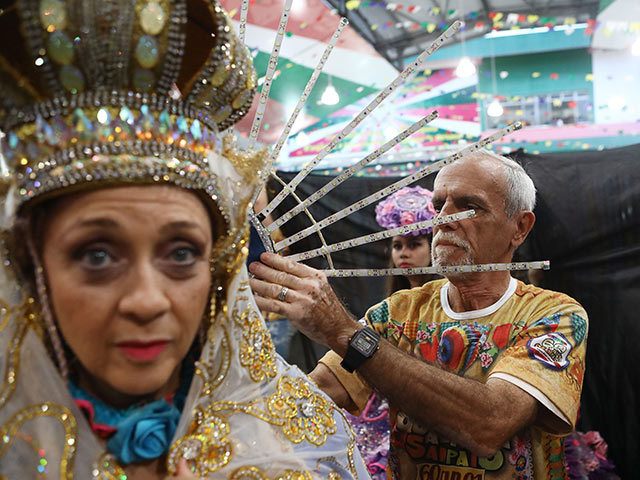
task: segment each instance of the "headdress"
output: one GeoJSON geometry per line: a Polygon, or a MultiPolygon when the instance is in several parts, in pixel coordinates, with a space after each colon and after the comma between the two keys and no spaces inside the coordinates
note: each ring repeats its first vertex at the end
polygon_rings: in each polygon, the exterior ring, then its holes
{"type": "Polygon", "coordinates": [[[10,217],[16,208],[71,191],[108,185],[168,183],[202,192],[220,212],[230,237],[236,240],[245,218],[234,218],[234,212],[247,204],[261,177],[254,173],[263,170],[264,154],[237,153],[231,139],[224,140],[220,134],[247,112],[255,92],[256,76],[249,53],[233,33],[229,19],[216,0],[158,0],[131,2],[122,0],[69,2],[61,0],[24,0],[3,11],[0,17],[0,129],[6,134],[1,145],[6,161],[3,171],[7,195],[5,216],[10,217]],[[222,177],[231,170],[236,172],[230,182],[222,177]]]}
{"type": "MultiPolygon", "coordinates": [[[[406,187],[401,189],[380,203],[376,207],[376,220],[380,226],[386,229],[392,229],[412,224],[418,222],[422,222],[432,220],[435,216],[435,210],[431,202],[432,192],[419,186],[414,187],[406,187]]],[[[427,228],[413,231],[408,234],[412,235],[427,235],[433,231],[433,226],[427,228]]]]}

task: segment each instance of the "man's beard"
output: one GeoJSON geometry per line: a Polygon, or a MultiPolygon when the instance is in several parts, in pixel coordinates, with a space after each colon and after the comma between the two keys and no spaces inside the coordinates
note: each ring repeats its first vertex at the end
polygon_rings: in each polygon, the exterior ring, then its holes
{"type": "Polygon", "coordinates": [[[466,241],[461,239],[451,232],[444,232],[440,230],[436,234],[433,239],[431,252],[432,254],[432,265],[436,267],[441,267],[459,265],[473,265],[475,260],[472,254],[472,246],[466,241]],[[459,258],[457,252],[448,252],[444,253],[440,251],[439,255],[436,255],[437,245],[443,241],[457,246],[463,249],[465,253],[464,257],[459,258]],[[454,256],[458,259],[454,260],[454,256]]]}

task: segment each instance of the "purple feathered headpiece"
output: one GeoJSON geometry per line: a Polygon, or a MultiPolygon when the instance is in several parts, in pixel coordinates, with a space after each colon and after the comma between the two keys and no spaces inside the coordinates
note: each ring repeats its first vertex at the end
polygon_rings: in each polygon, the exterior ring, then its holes
{"type": "MultiPolygon", "coordinates": [[[[433,195],[431,191],[418,186],[416,187],[404,187],[379,203],[376,207],[376,220],[380,225],[386,229],[391,229],[414,223],[433,219],[435,215],[435,210],[432,204],[431,199],[433,195]]],[[[433,230],[430,226],[428,229],[416,230],[407,234],[416,236],[429,234],[433,230]]]]}

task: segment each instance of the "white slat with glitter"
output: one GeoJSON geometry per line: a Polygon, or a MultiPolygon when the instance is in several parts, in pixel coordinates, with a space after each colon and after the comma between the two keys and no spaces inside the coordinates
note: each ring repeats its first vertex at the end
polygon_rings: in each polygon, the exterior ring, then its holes
{"type": "Polygon", "coordinates": [[[270,156],[270,166],[274,163],[277,158],[282,147],[286,141],[293,126],[299,114],[302,110],[321,73],[324,66],[335,46],[344,28],[348,23],[347,18],[341,18],[338,26],[330,41],[321,57],[300,98],[279,139],[275,145],[270,156]]]}
{"type": "Polygon", "coordinates": [[[426,176],[437,171],[467,154],[482,148],[489,144],[522,127],[521,122],[516,122],[477,142],[450,156],[431,165],[427,166],[395,183],[379,191],[374,193],[305,229],[275,244],[275,251],[279,251],[338,221],[373,203],[426,176]]]}
{"type": "Polygon", "coordinates": [[[268,231],[272,232],[276,229],[284,224],[327,194],[341,183],[353,175],[371,162],[379,158],[390,149],[403,141],[408,137],[424,126],[438,117],[438,112],[434,111],[429,115],[423,118],[384,144],[372,153],[346,170],[338,176],[308,197],[303,203],[296,206],[284,214],[267,227],[268,231]]]}
{"type": "Polygon", "coordinates": [[[286,0],[283,9],[268,65],[267,71],[265,75],[256,112],[249,136],[248,143],[248,150],[254,149],[255,145],[261,125],[270,91],[274,73],[277,66],[278,59],[291,8],[292,0],[286,0]]]}
{"type": "Polygon", "coordinates": [[[246,29],[248,9],[249,0],[242,0],[242,3],[240,9],[239,37],[241,44],[245,44],[246,29]]]}
{"type": "Polygon", "coordinates": [[[469,210],[458,213],[436,218],[429,220],[410,224],[395,228],[377,232],[366,235],[304,252],[288,256],[286,257],[295,261],[301,261],[329,254],[382,240],[390,238],[397,235],[405,235],[417,230],[421,230],[448,223],[455,222],[466,219],[471,218],[476,215],[474,210],[469,210]]]}
{"type": "Polygon", "coordinates": [[[544,261],[521,262],[511,263],[501,263],[470,265],[447,266],[439,267],[399,268],[377,269],[337,269],[323,270],[328,277],[372,277],[402,275],[439,274],[454,273],[470,273],[500,271],[512,271],[538,269],[549,270],[550,266],[550,261],[546,260],[544,261]]]}
{"type": "Polygon", "coordinates": [[[344,127],[318,155],[304,167],[270,203],[259,213],[259,218],[264,218],[274,210],[308,175],[312,170],[319,163],[356,127],[388,97],[392,91],[396,89],[415,73],[417,67],[423,63],[425,59],[438,49],[446,40],[456,33],[461,28],[462,22],[456,21],[407,67],[381,92],[348,124],[344,127]]]}

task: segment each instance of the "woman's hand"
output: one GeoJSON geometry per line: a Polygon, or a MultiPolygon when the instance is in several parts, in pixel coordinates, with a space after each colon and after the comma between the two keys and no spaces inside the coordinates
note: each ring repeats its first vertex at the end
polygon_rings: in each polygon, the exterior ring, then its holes
{"type": "Polygon", "coordinates": [[[165,480],[201,480],[200,478],[194,475],[189,468],[187,461],[183,458],[180,458],[177,471],[175,476],[171,476],[165,477],[165,480]]]}

